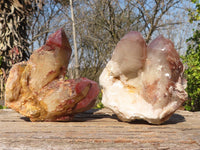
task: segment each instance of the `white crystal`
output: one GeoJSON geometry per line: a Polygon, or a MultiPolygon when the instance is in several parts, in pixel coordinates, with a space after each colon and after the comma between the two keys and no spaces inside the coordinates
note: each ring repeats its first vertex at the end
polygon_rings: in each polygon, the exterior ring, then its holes
{"type": "Polygon", "coordinates": [[[104,106],[109,108],[123,121],[127,121],[129,122],[136,119],[143,119],[151,123],[155,124],[159,124],[163,122],[169,118],[182,104],[186,99],[187,95],[184,90],[184,86],[180,83],[181,77],[183,70],[183,66],[181,62],[178,54],[174,48],[173,43],[162,36],[160,36],[151,42],[148,48],[143,38],[140,33],[136,32],[130,32],[118,43],[116,48],[113,53],[112,59],[108,63],[106,67],[103,71],[99,79],[101,85],[103,89],[103,95],[102,102],[104,106]]]}

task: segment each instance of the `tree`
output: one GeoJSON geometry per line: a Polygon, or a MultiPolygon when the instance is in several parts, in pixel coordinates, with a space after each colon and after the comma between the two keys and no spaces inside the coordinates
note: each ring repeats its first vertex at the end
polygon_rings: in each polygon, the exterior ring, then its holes
{"type": "MultiPolygon", "coordinates": [[[[138,0],[134,1],[130,0],[73,0],[76,33],[76,37],[78,54],[78,58],[80,66],[80,76],[84,76],[97,81],[102,71],[112,54],[112,52],[120,38],[130,31],[135,30],[141,32],[146,40],[148,42],[160,33],[168,33],[170,38],[177,33],[172,31],[175,27],[178,30],[181,24],[183,23],[179,16],[172,18],[176,13],[175,10],[178,10],[180,5],[182,6],[181,0],[138,0]]],[[[20,44],[16,44],[16,40],[14,40],[15,45],[12,47],[18,46],[18,50],[9,48],[11,49],[6,50],[8,54],[7,59],[5,59],[5,54],[1,55],[0,62],[1,68],[0,75],[2,80],[5,70],[1,65],[10,64],[6,72],[6,76],[11,65],[16,62],[26,60],[23,58],[28,58],[31,52],[44,44],[49,34],[61,27],[64,27],[72,47],[74,49],[72,37],[72,24],[70,6],[70,0],[15,0],[17,1],[10,0],[7,1],[3,0],[2,5],[2,10],[9,6],[6,14],[11,14],[11,3],[12,1],[16,4],[18,3],[25,7],[25,2],[31,6],[26,6],[27,10],[21,7],[16,7],[14,12],[19,11],[18,15],[26,20],[24,24],[29,24],[24,27],[20,25],[20,33],[27,34],[23,41],[26,43],[21,45],[30,48],[30,52],[27,48],[20,48],[20,44]],[[26,14],[31,14],[31,16],[26,17],[26,14]],[[9,56],[14,52],[14,57],[9,56]],[[17,51],[19,51],[20,55],[16,55],[17,51]],[[10,3],[9,5],[8,4],[4,5],[4,3],[10,3]],[[37,9],[39,5],[41,9],[37,9]],[[22,33],[22,29],[26,29],[22,33]],[[28,11],[30,10],[36,10],[34,11],[28,11]],[[4,62],[6,61],[11,63],[4,62]]],[[[75,57],[73,52],[68,71],[68,77],[73,78],[75,77],[75,57]]],[[[7,32],[8,30],[9,21],[8,24],[4,23],[0,28],[7,26],[7,32]]],[[[14,24],[12,28],[16,30],[14,24]]],[[[1,37],[5,34],[0,34],[1,37]]],[[[0,22],[2,20],[0,16],[0,22]]],[[[2,51],[0,48],[0,54],[2,51]]]]}
{"type": "MultiPolygon", "coordinates": [[[[200,23],[198,23],[198,26],[196,30],[194,30],[193,36],[187,40],[188,46],[185,57],[183,57],[184,61],[186,64],[186,68],[185,73],[187,80],[187,90],[186,88],[188,95],[188,101],[186,102],[185,109],[191,111],[196,111],[200,110],[200,31],[199,26],[200,28],[200,23]]],[[[196,11],[192,12],[193,11],[189,10],[189,13],[191,17],[190,22],[197,21],[199,21],[200,19],[200,3],[196,0],[192,0],[194,1],[192,2],[196,4],[196,11]]]]}
{"type": "Polygon", "coordinates": [[[73,35],[74,51],[75,59],[75,74],[76,78],[79,78],[79,69],[78,54],[77,50],[76,35],[75,23],[74,16],[73,2],[74,1],[70,0],[70,4],[71,14],[72,25],[73,35]]]}
{"type": "MultiPolygon", "coordinates": [[[[168,20],[174,15],[173,12],[169,14],[170,10],[175,9],[181,1],[179,0],[169,0],[165,1],[161,0],[148,0],[149,4],[145,1],[117,0],[104,0],[100,1],[96,0],[73,0],[76,32],[76,37],[79,61],[80,65],[80,76],[85,76],[91,79],[98,81],[98,78],[102,70],[110,58],[113,50],[120,39],[123,36],[129,31],[134,30],[142,32],[147,42],[154,36],[160,33],[156,32],[169,29],[170,36],[173,33],[171,28],[176,25],[176,27],[182,23],[180,20],[168,20]],[[151,12],[153,13],[146,13],[151,12]]],[[[32,25],[29,36],[31,44],[33,50],[42,45],[46,40],[48,34],[60,27],[65,27],[68,36],[72,47],[74,49],[72,38],[72,28],[71,11],[69,5],[69,0],[45,0],[42,13],[35,12],[32,25]]],[[[68,72],[68,77],[75,78],[75,59],[74,53],[73,52],[68,72]]]]}
{"type": "MultiPolygon", "coordinates": [[[[75,1],[76,3],[74,11],[76,23],[77,41],[77,45],[79,58],[80,68],[80,75],[85,76],[91,79],[98,81],[99,76],[112,54],[112,52],[120,38],[133,29],[142,33],[146,39],[147,44],[151,40],[152,36],[155,36],[156,31],[165,29],[176,25],[180,25],[182,22],[178,20],[172,21],[174,20],[164,19],[165,18],[170,18],[171,13],[169,16],[168,12],[177,7],[181,2],[180,0],[144,0],[140,1],[124,0],[89,0],[78,0],[80,1],[75,1]]],[[[70,14],[66,14],[67,18],[70,18],[70,14]]],[[[69,75],[74,73],[70,73],[72,69],[69,70],[69,75]]]]}
{"type": "MultiPolygon", "coordinates": [[[[22,0],[1,0],[0,5],[0,80],[0,93],[1,91],[0,99],[3,99],[3,96],[4,86],[9,70],[14,63],[28,59],[30,55],[30,53],[28,49],[29,45],[27,41],[28,37],[27,31],[29,26],[28,25],[27,18],[31,13],[32,12],[36,10],[36,2],[33,6],[32,1],[22,0]]],[[[40,0],[38,4],[42,4],[42,1],[40,0]]]]}
{"type": "Polygon", "coordinates": [[[49,35],[50,34],[60,28],[64,26],[65,26],[66,22],[62,19],[64,18],[62,12],[63,7],[58,1],[50,0],[43,0],[43,6],[40,10],[32,12],[32,16],[29,16],[28,20],[29,24],[30,27],[28,31],[27,30],[29,37],[28,35],[28,40],[30,47],[29,47],[31,52],[36,49],[44,45],[49,35]]]}
{"type": "Polygon", "coordinates": [[[137,9],[140,14],[141,12],[141,17],[139,21],[143,22],[142,23],[142,27],[139,31],[143,32],[146,38],[146,42],[148,43],[151,39],[153,32],[159,28],[161,28],[173,25],[179,24],[182,22],[168,22],[162,23],[161,21],[166,14],[173,8],[174,8],[179,5],[181,1],[179,0],[148,0],[150,1],[144,0],[135,0],[137,1],[132,1],[131,4],[135,6],[137,9]]]}
{"type": "Polygon", "coordinates": [[[2,0],[0,3],[0,46],[0,99],[4,99],[4,87],[9,71],[13,64],[28,59],[32,51],[36,49],[45,43],[49,34],[53,32],[57,29],[66,24],[63,20],[63,16],[61,10],[63,8],[60,4],[61,2],[64,4],[68,2],[68,0],[11,0],[5,1],[7,0],[2,0]]]}

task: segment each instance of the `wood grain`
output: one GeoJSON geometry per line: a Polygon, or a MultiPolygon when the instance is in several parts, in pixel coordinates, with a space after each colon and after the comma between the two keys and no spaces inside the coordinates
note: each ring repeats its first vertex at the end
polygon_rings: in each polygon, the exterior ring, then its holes
{"type": "Polygon", "coordinates": [[[200,150],[200,112],[189,112],[181,110],[178,110],[168,121],[161,125],[151,125],[144,121],[139,120],[129,123],[119,121],[113,113],[107,109],[97,110],[91,110],[76,116],[72,122],[31,122],[26,118],[15,112],[9,109],[0,110],[0,149],[9,150],[23,150],[28,149],[41,150],[45,149],[49,150],[82,149],[149,149],[157,149],[162,150],[173,149],[178,149],[182,150],[189,149],[200,150]]]}

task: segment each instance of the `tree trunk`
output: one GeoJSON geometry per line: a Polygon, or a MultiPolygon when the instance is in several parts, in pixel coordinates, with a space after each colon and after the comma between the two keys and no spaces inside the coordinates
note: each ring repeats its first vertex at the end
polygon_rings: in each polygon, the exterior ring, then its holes
{"type": "Polygon", "coordinates": [[[4,96],[3,96],[6,79],[7,76],[9,72],[9,70],[12,66],[14,64],[21,61],[26,60],[29,58],[30,54],[28,50],[29,45],[27,41],[28,37],[27,32],[26,32],[28,27],[27,22],[27,15],[33,10],[31,1],[21,0],[1,0],[0,5],[0,62],[0,80],[1,78],[0,87],[0,100],[3,100],[4,96]]]}
{"type": "Polygon", "coordinates": [[[78,54],[77,50],[76,37],[75,22],[74,19],[73,4],[73,2],[74,1],[70,0],[71,15],[72,23],[73,36],[74,48],[75,62],[75,78],[79,78],[79,69],[78,54]]]}

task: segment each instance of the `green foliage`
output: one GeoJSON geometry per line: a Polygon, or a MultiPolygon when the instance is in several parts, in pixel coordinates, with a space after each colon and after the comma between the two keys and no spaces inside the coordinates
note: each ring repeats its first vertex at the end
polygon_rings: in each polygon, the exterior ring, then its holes
{"type": "Polygon", "coordinates": [[[7,109],[7,107],[5,106],[0,105],[0,109],[7,109]]]}
{"type": "Polygon", "coordinates": [[[97,106],[93,108],[97,109],[101,109],[105,107],[104,106],[101,101],[102,99],[102,92],[100,92],[97,98],[98,98],[97,102],[99,102],[95,105],[97,106]]]}
{"type": "MultiPolygon", "coordinates": [[[[188,101],[186,101],[185,108],[186,110],[193,111],[199,111],[200,109],[200,30],[196,29],[198,30],[194,30],[193,37],[192,37],[187,40],[188,44],[188,48],[186,54],[183,58],[183,60],[186,64],[185,77],[186,75],[187,81],[187,88],[186,90],[188,94],[188,101]]],[[[191,16],[191,22],[194,21],[200,20],[200,3],[195,0],[193,0],[194,4],[195,2],[196,4],[197,11],[192,14],[190,14],[191,16]]],[[[197,25],[200,26],[200,24],[197,25]]]]}
{"type": "Polygon", "coordinates": [[[102,92],[100,92],[98,96],[99,103],[97,103],[96,107],[99,109],[104,108],[104,106],[101,101],[102,99],[102,92]]]}
{"type": "Polygon", "coordinates": [[[195,50],[191,49],[187,49],[192,51],[191,52],[191,53],[186,55],[184,58],[184,60],[187,64],[187,68],[185,72],[185,73],[187,80],[187,88],[186,90],[188,94],[188,101],[186,102],[185,109],[191,111],[195,111],[200,110],[200,50],[199,52],[195,52],[195,50]]]}
{"type": "Polygon", "coordinates": [[[100,103],[97,103],[96,107],[97,109],[101,109],[104,108],[104,104],[103,106],[102,102],[98,102],[100,103]]]}
{"type": "Polygon", "coordinates": [[[102,100],[102,92],[99,92],[98,97],[99,100],[102,100]]]}
{"type": "Polygon", "coordinates": [[[197,21],[200,20],[200,5],[199,0],[191,0],[195,5],[196,3],[196,7],[195,11],[189,10],[190,22],[191,24],[193,21],[197,21]]]}

